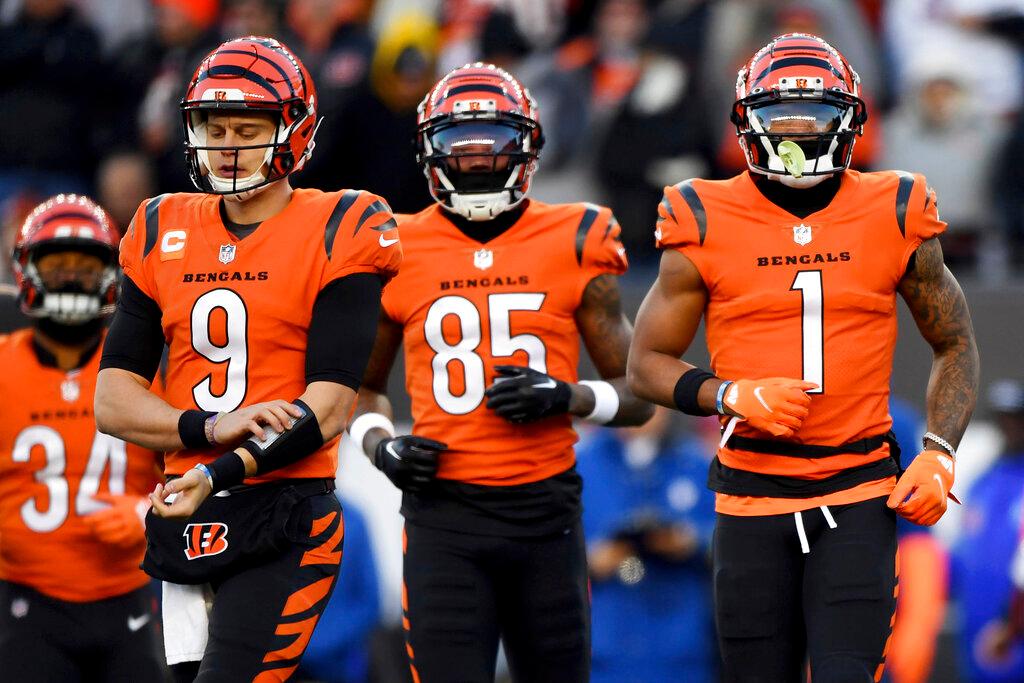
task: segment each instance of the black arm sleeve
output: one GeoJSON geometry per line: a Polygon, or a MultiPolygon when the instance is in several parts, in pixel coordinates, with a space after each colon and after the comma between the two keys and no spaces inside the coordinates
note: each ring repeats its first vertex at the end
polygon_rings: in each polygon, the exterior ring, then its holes
{"type": "Polygon", "coordinates": [[[162,314],[158,304],[139,289],[130,278],[125,277],[122,281],[117,307],[110,329],[106,337],[102,353],[100,368],[117,368],[129,371],[152,381],[158,369],[165,343],[161,322],[162,314]]]}
{"type": "Polygon", "coordinates": [[[355,273],[330,282],[319,294],[314,304],[308,335],[305,369],[307,383],[318,381],[331,381],[358,391],[375,341],[383,284],[379,275],[374,273],[355,273]]]}

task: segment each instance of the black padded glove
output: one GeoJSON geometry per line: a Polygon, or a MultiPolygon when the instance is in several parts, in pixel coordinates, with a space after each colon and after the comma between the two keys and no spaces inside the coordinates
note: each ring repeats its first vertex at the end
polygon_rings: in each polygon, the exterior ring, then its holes
{"type": "Polygon", "coordinates": [[[413,435],[408,435],[382,440],[375,449],[374,463],[400,490],[416,492],[432,482],[438,468],[438,454],[448,448],[446,444],[426,438],[413,435]]]}
{"type": "Polygon", "coordinates": [[[568,413],[571,391],[569,384],[527,367],[503,365],[495,368],[499,375],[485,393],[487,400],[486,406],[508,421],[515,423],[523,423],[535,421],[546,417],[568,413]]]}

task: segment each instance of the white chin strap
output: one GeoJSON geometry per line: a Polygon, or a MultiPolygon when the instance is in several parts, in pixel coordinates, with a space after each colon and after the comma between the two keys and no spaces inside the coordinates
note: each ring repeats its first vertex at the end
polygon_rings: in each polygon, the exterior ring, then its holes
{"type": "Polygon", "coordinates": [[[444,207],[461,216],[472,221],[484,221],[492,219],[513,206],[510,202],[509,191],[504,191],[485,193],[462,194],[453,192],[448,196],[452,207],[444,207]]]}
{"type": "MultiPolygon", "coordinates": [[[[834,175],[834,173],[810,176],[805,176],[797,178],[787,173],[779,174],[770,173],[765,175],[770,180],[777,181],[788,187],[799,189],[807,189],[815,186],[834,175]]],[[[761,172],[754,169],[751,170],[755,172],[761,172]]]]}

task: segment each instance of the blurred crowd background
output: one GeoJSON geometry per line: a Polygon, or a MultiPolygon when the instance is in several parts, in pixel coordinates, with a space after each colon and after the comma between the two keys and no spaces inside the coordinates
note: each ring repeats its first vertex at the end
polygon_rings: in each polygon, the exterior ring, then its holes
{"type": "MultiPolygon", "coordinates": [[[[6,254],[22,219],[37,202],[56,192],[86,192],[106,207],[124,230],[142,199],[162,192],[192,191],[184,163],[178,102],[200,58],[223,40],[249,34],[276,36],[300,55],[316,80],[322,122],[314,156],[295,184],[323,189],[362,188],[384,195],[396,212],[416,212],[431,201],[412,149],[417,104],[436,79],[449,69],[480,59],[502,65],[521,78],[538,99],[547,142],[531,193],[544,201],[591,201],[612,206],[634,265],[623,281],[632,312],[658,261],[651,235],[662,187],[689,177],[728,177],[746,167],[728,118],[737,68],[773,35],[791,31],[816,32],[843,52],[860,75],[870,118],[854,152],[854,168],[922,171],[938,194],[941,217],[951,226],[942,238],[948,264],[963,281],[976,316],[986,378],[985,397],[961,450],[957,487],[964,502],[934,529],[904,528],[900,610],[886,674],[895,682],[1024,681],[1024,647],[1002,628],[1011,589],[1009,566],[1017,545],[1024,494],[1024,393],[1021,345],[1024,295],[1024,0],[0,0],[0,225],[6,254]]],[[[663,413],[641,430],[588,431],[580,447],[593,582],[595,682],[716,681],[707,553],[713,521],[713,498],[704,485],[717,425],[663,413]]],[[[335,599],[306,654],[306,677],[320,681],[403,681],[407,675],[398,627],[401,559],[398,493],[345,441],[340,490],[348,511],[345,562],[335,599]]],[[[918,380],[908,402],[893,401],[905,459],[918,451],[924,382],[918,380]]],[[[1,260],[0,283],[12,282],[6,258],[1,260]]]]}

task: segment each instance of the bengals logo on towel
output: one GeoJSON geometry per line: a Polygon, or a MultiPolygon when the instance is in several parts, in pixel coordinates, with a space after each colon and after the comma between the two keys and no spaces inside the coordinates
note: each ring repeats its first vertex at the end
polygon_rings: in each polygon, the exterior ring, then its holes
{"type": "Polygon", "coordinates": [[[188,559],[192,560],[219,554],[225,551],[228,546],[227,536],[228,528],[226,524],[213,522],[215,523],[188,524],[183,534],[186,540],[185,554],[188,559]]]}

